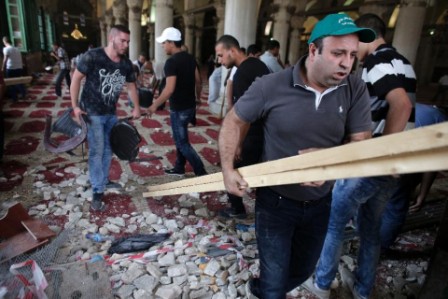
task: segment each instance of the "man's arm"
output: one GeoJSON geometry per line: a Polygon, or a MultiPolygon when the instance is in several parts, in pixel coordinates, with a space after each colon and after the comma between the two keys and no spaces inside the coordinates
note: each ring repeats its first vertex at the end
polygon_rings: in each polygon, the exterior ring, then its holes
{"type": "Polygon", "coordinates": [[[86,76],[84,74],[78,71],[78,69],[75,69],[71,81],[70,88],[71,102],[73,110],[75,116],[79,121],[80,114],[85,114],[85,112],[81,110],[78,104],[79,93],[82,79],[86,76]]]}
{"type": "Polygon", "coordinates": [[[372,135],[371,131],[364,131],[362,132],[354,133],[349,135],[348,142],[348,143],[360,141],[364,140],[369,139],[373,136],[372,135]]]}
{"type": "Polygon", "coordinates": [[[404,130],[408,121],[412,111],[412,104],[406,92],[403,88],[397,88],[390,91],[385,97],[389,105],[389,109],[386,118],[386,122],[384,130],[382,135],[392,134],[398,132],[400,132],[404,130]]]}
{"type": "Polygon", "coordinates": [[[239,146],[244,139],[250,126],[250,123],[245,123],[235,112],[233,108],[225,117],[219,135],[219,150],[222,170],[226,189],[229,193],[239,196],[243,196],[248,186],[248,184],[234,168],[234,160],[238,150],[239,146]]]}
{"type": "Polygon", "coordinates": [[[135,119],[139,118],[141,114],[140,113],[139,99],[137,90],[136,83],[134,82],[129,82],[127,83],[127,87],[128,93],[130,98],[133,103],[134,107],[132,113],[134,119],[135,119]]]}
{"type": "Polygon", "coordinates": [[[168,100],[171,96],[175,89],[177,77],[175,76],[168,76],[170,77],[166,77],[166,84],[162,92],[159,96],[148,109],[149,114],[151,115],[156,112],[157,108],[168,100]]]}
{"type": "Polygon", "coordinates": [[[4,72],[6,69],[6,65],[8,58],[9,60],[9,55],[5,53],[4,52],[4,57],[2,65],[2,71],[4,72]]]}

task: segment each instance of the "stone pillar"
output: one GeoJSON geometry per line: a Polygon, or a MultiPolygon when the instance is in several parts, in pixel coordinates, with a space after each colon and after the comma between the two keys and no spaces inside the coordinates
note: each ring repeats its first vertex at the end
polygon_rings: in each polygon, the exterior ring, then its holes
{"type": "Polygon", "coordinates": [[[216,12],[217,23],[216,25],[217,29],[216,34],[217,39],[223,35],[224,33],[224,23],[225,7],[222,0],[215,0],[215,4],[214,5],[216,12]]]}
{"type": "Polygon", "coordinates": [[[286,52],[288,46],[289,30],[289,26],[290,14],[288,11],[289,0],[274,0],[274,7],[276,11],[274,14],[273,33],[273,38],[278,41],[279,41],[280,45],[280,50],[279,55],[283,62],[285,62],[285,58],[286,52]]]}
{"type": "Polygon", "coordinates": [[[225,15],[224,34],[229,34],[235,37],[239,42],[242,47],[246,47],[251,44],[255,43],[256,35],[256,27],[258,16],[258,11],[260,0],[227,0],[225,8],[225,15]]]}
{"type": "Polygon", "coordinates": [[[139,55],[141,51],[141,15],[143,0],[127,0],[128,10],[128,15],[130,35],[129,53],[129,57],[132,61],[137,60],[139,55]]]}
{"type": "Polygon", "coordinates": [[[288,54],[288,60],[290,65],[293,65],[298,61],[300,53],[299,54],[300,48],[300,41],[301,29],[305,20],[304,16],[293,15],[291,19],[291,27],[292,29],[290,35],[290,42],[288,54]]]}
{"type": "Polygon", "coordinates": [[[103,47],[107,45],[107,24],[105,20],[105,17],[101,17],[99,21],[100,35],[100,39],[101,39],[100,43],[102,44],[98,45],[99,46],[103,47]]]}
{"type": "Polygon", "coordinates": [[[105,46],[107,46],[108,42],[108,35],[110,31],[111,27],[113,24],[113,16],[111,12],[110,11],[105,14],[106,32],[106,41],[105,46]]]}
{"type": "Polygon", "coordinates": [[[195,38],[196,36],[195,45],[195,52],[194,52],[196,60],[199,64],[201,62],[201,58],[202,50],[201,52],[202,42],[202,35],[203,33],[201,28],[197,28],[195,32],[195,38]]]}
{"type": "Polygon", "coordinates": [[[405,1],[401,1],[401,6],[394,32],[394,35],[392,45],[414,65],[420,40],[426,12],[426,1],[416,0],[407,0],[405,1]]]}
{"type": "Polygon", "coordinates": [[[185,25],[185,29],[184,44],[185,44],[191,53],[194,49],[194,32],[195,18],[193,14],[184,14],[183,18],[184,20],[185,25]]]}
{"type": "Polygon", "coordinates": [[[199,64],[201,61],[201,57],[202,53],[201,48],[202,50],[202,41],[204,18],[205,14],[203,13],[199,13],[195,14],[195,34],[194,32],[195,38],[194,49],[190,49],[190,54],[194,55],[194,56],[199,64]]]}
{"type": "MultiPolygon", "coordinates": [[[[173,0],[155,0],[155,14],[156,18],[155,23],[155,33],[154,31],[155,37],[160,36],[165,28],[173,26],[173,0]]],[[[154,48],[155,46],[155,69],[158,73],[160,69],[163,70],[163,66],[167,58],[167,56],[164,51],[160,44],[155,43],[154,48]]],[[[159,78],[161,74],[155,74],[159,78]]]]}
{"type": "Polygon", "coordinates": [[[154,23],[148,23],[147,27],[147,31],[149,36],[149,59],[152,60],[154,59],[155,41],[155,37],[154,33],[155,27],[154,23]]]}
{"type": "Polygon", "coordinates": [[[126,17],[126,4],[124,1],[120,0],[115,0],[113,3],[112,9],[114,18],[115,20],[115,25],[125,25],[127,24],[126,17]]]}

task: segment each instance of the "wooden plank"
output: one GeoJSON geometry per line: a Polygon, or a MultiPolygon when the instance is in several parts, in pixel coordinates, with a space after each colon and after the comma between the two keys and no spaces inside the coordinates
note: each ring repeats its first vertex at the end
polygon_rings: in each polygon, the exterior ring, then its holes
{"type": "MultiPolygon", "coordinates": [[[[381,137],[335,147],[305,154],[267,162],[245,167],[239,168],[239,171],[243,177],[247,177],[266,174],[279,173],[292,170],[305,169],[318,166],[325,166],[353,161],[357,161],[386,156],[390,156],[405,153],[440,148],[448,145],[448,122],[444,123],[438,124],[381,137]]],[[[216,173],[214,174],[148,187],[148,191],[167,190],[184,186],[192,186],[223,181],[222,173],[216,173]]]]}
{"type": "Polygon", "coordinates": [[[29,84],[32,80],[33,79],[32,76],[24,76],[20,77],[10,78],[5,78],[4,81],[6,86],[21,84],[29,84]]]}
{"type": "Polygon", "coordinates": [[[0,264],[10,259],[32,250],[48,242],[49,240],[37,241],[26,231],[13,236],[0,244],[0,264]]]}
{"type": "Polygon", "coordinates": [[[42,241],[42,240],[51,238],[57,235],[56,234],[56,233],[49,228],[45,223],[38,219],[31,219],[20,222],[22,223],[22,224],[36,241],[42,241]]]}
{"type": "MultiPolygon", "coordinates": [[[[319,166],[312,168],[289,171],[279,173],[250,176],[244,178],[251,188],[258,187],[280,185],[301,183],[305,182],[346,178],[399,174],[430,171],[444,170],[448,169],[448,146],[435,150],[430,150],[417,152],[413,152],[397,155],[330,165],[326,166],[319,166]]],[[[191,186],[182,186],[164,190],[151,190],[143,194],[144,197],[170,195],[194,192],[208,192],[212,191],[225,190],[223,181],[219,181],[191,186]]]]}
{"type": "Polygon", "coordinates": [[[23,220],[27,220],[31,218],[28,213],[22,205],[21,203],[17,203],[10,207],[9,207],[4,216],[0,218],[0,238],[9,238],[13,236],[22,232],[26,231],[21,222],[23,220]]]}

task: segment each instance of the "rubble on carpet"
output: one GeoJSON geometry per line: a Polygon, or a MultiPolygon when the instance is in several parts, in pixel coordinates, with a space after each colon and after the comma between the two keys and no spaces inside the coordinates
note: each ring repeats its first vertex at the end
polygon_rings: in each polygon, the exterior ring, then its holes
{"type": "MultiPolygon", "coordinates": [[[[77,173],[77,177],[52,185],[36,181],[33,191],[44,199],[30,208],[30,214],[42,218],[65,217],[61,224],[74,223],[78,233],[65,245],[70,253],[66,262],[83,262],[103,259],[111,270],[110,281],[114,295],[121,298],[245,298],[245,284],[251,278],[259,275],[259,269],[255,239],[254,218],[242,223],[231,221],[224,222],[213,216],[214,212],[208,210],[200,194],[182,195],[171,201],[171,205],[165,204],[161,214],[156,214],[149,209],[142,212],[119,213],[115,210],[101,218],[87,211],[91,195],[84,180],[77,179],[85,173],[82,169],[71,167],[65,171],[77,173]],[[136,253],[107,255],[107,251],[112,241],[95,242],[84,237],[89,233],[98,233],[116,237],[139,233],[149,234],[171,232],[170,238],[145,251],[136,253]]],[[[424,280],[428,262],[428,257],[411,260],[394,260],[382,259],[378,272],[378,282],[383,287],[375,291],[378,297],[387,298],[416,295],[424,280]]],[[[401,236],[396,246],[418,248],[431,247],[433,234],[418,231],[417,235],[410,234],[401,236]]],[[[356,249],[358,240],[355,238],[350,240],[341,262],[353,270],[356,266],[356,249]]],[[[290,292],[290,298],[307,298],[311,295],[300,287],[290,292]]],[[[225,195],[219,193],[214,199],[219,203],[225,195]]],[[[339,276],[334,283],[334,287],[340,285],[339,276]]],[[[111,194],[119,197],[124,194],[114,192],[111,194]]],[[[32,174],[38,178],[38,171],[32,174]]],[[[120,181],[124,186],[129,182],[120,181]]],[[[244,201],[249,205],[250,198],[244,201]]]]}

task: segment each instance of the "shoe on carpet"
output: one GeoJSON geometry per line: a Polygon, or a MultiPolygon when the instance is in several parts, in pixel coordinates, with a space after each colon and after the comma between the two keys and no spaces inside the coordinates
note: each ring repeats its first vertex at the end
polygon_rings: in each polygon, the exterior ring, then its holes
{"type": "Polygon", "coordinates": [[[361,296],[355,288],[354,289],[355,278],[352,272],[348,270],[348,269],[341,265],[339,265],[338,270],[341,276],[342,284],[342,286],[348,288],[348,289],[352,294],[354,299],[367,299],[367,297],[361,296]]]}
{"type": "Polygon", "coordinates": [[[229,207],[231,208],[226,208],[219,211],[218,210],[218,215],[223,218],[228,219],[236,218],[237,219],[246,219],[247,217],[247,213],[244,211],[238,211],[233,208],[229,207]]]}
{"type": "Polygon", "coordinates": [[[108,181],[106,184],[106,189],[120,189],[122,188],[121,184],[111,181],[108,181]]]}
{"type": "Polygon", "coordinates": [[[90,209],[93,211],[98,212],[102,212],[106,210],[107,206],[104,202],[100,201],[92,201],[91,204],[90,209]]]}
{"type": "Polygon", "coordinates": [[[184,171],[180,171],[174,168],[170,169],[167,169],[165,170],[165,174],[169,175],[178,176],[184,176],[185,174],[185,172],[184,171]]]}
{"type": "Polygon", "coordinates": [[[301,286],[311,293],[313,294],[320,299],[329,299],[330,297],[330,290],[325,290],[320,288],[315,284],[313,276],[310,276],[301,286]]]}
{"type": "Polygon", "coordinates": [[[93,193],[93,197],[90,208],[93,211],[99,212],[103,212],[106,209],[107,205],[103,202],[102,201],[103,193],[93,193]]]}

